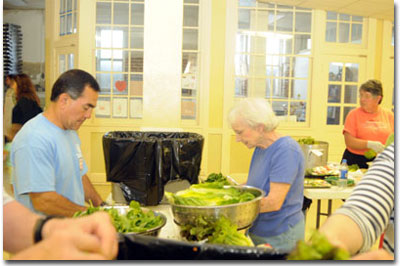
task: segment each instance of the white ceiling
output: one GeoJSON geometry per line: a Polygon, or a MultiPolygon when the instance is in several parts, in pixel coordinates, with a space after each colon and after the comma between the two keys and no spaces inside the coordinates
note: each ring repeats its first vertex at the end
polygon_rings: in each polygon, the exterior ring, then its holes
{"type": "MultiPolygon", "coordinates": [[[[262,2],[275,2],[284,5],[291,5],[324,10],[337,11],[335,12],[367,17],[371,17],[394,21],[394,0],[274,0],[256,0],[262,2]]],[[[44,9],[45,5],[45,0],[3,0],[3,9],[44,9]]]]}
{"type": "Polygon", "coordinates": [[[342,13],[367,17],[371,17],[393,21],[394,21],[394,0],[274,0],[256,0],[262,2],[273,2],[285,5],[302,6],[300,7],[310,8],[333,11],[340,13],[342,13]]]}

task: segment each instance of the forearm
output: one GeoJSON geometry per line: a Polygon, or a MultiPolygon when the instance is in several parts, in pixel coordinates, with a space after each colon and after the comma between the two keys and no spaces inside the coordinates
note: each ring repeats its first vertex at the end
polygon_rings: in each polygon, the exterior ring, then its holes
{"type": "Polygon", "coordinates": [[[345,133],[345,141],[346,147],[359,150],[365,149],[369,148],[367,146],[368,141],[366,140],[360,139],[353,136],[348,133],[345,133]]]}
{"type": "Polygon", "coordinates": [[[103,201],[99,194],[97,192],[86,174],[82,176],[82,180],[85,196],[85,201],[89,203],[91,201],[94,206],[99,206],[103,201]]]}
{"type": "Polygon", "coordinates": [[[3,249],[8,252],[13,253],[17,252],[30,246],[33,244],[33,229],[37,220],[40,216],[32,212],[27,208],[15,200],[3,206],[3,249]]]}
{"type": "Polygon", "coordinates": [[[358,225],[349,217],[345,215],[339,214],[335,214],[330,216],[322,226],[319,231],[325,234],[331,243],[346,249],[350,254],[354,254],[359,251],[363,243],[363,238],[362,233],[358,225]]]}
{"type": "Polygon", "coordinates": [[[35,209],[47,215],[63,216],[67,217],[71,217],[75,212],[80,211],[85,211],[87,208],[84,206],[79,205],[74,203],[65,197],[55,192],[45,192],[41,193],[30,193],[31,200],[33,205],[35,209]]]}
{"type": "Polygon", "coordinates": [[[261,199],[260,206],[260,213],[278,211],[280,210],[282,206],[288,192],[290,188],[290,184],[280,183],[272,183],[271,181],[270,186],[270,190],[269,194],[265,197],[261,199]]]}

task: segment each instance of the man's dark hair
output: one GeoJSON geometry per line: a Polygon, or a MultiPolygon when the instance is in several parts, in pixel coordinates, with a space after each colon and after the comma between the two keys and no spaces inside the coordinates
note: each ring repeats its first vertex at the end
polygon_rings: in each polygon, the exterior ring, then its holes
{"type": "Polygon", "coordinates": [[[71,98],[75,100],[81,96],[86,86],[90,87],[95,91],[100,92],[100,88],[99,85],[93,76],[87,72],[79,69],[72,69],[65,72],[57,79],[52,88],[51,96],[50,100],[54,102],[58,99],[59,95],[63,93],[67,93],[71,98]]]}
{"type": "Polygon", "coordinates": [[[369,92],[374,96],[382,96],[378,104],[379,104],[382,102],[383,96],[383,91],[382,84],[379,80],[373,79],[371,79],[367,81],[360,86],[360,90],[367,91],[365,92],[369,92]]]}

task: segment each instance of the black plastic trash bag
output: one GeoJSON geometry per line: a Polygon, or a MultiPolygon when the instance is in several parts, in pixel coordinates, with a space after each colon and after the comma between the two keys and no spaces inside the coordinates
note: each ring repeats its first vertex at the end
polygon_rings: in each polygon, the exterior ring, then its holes
{"type": "Polygon", "coordinates": [[[134,200],[146,205],[157,205],[162,199],[164,192],[164,185],[171,180],[184,179],[188,180],[191,184],[198,183],[204,138],[200,135],[195,133],[179,132],[149,132],[127,131],[115,131],[107,132],[103,137],[103,146],[106,170],[107,181],[119,183],[124,196],[127,202],[134,200]]]}

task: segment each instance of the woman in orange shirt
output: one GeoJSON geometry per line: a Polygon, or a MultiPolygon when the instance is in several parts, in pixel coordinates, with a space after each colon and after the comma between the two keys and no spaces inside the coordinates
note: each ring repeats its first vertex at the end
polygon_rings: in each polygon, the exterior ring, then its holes
{"type": "Polygon", "coordinates": [[[370,149],[371,149],[378,153],[382,152],[384,148],[384,145],[388,136],[394,132],[394,113],[379,106],[383,97],[383,91],[381,82],[377,80],[369,80],[361,85],[359,90],[360,96],[360,107],[354,109],[347,115],[343,131],[346,145],[346,149],[343,155],[342,159],[347,159],[347,165],[357,164],[361,168],[368,168],[367,162],[371,161],[375,158],[367,159],[363,154],[370,149]]]}

